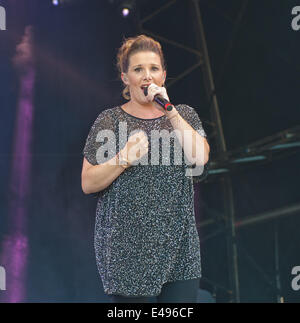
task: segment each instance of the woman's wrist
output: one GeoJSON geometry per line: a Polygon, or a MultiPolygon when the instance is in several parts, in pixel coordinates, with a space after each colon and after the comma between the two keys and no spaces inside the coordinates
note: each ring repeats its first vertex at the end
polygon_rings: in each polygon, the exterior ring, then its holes
{"type": "Polygon", "coordinates": [[[121,149],[117,155],[117,165],[121,166],[122,168],[126,169],[131,166],[128,160],[125,156],[124,152],[121,149]]]}
{"type": "Polygon", "coordinates": [[[178,116],[179,114],[175,107],[173,105],[173,109],[171,111],[167,111],[166,114],[167,118],[170,120],[178,116]]]}

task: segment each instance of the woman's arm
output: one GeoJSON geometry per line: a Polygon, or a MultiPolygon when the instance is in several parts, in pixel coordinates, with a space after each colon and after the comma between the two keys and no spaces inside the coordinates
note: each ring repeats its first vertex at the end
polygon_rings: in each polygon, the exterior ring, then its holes
{"type": "Polygon", "coordinates": [[[143,131],[139,131],[141,132],[136,133],[129,138],[124,148],[118,152],[115,156],[106,162],[95,166],[88,162],[84,156],[82,171],[82,189],[85,194],[95,193],[100,191],[106,188],[127,168],[132,166],[134,162],[142,157],[148,153],[148,142],[147,135],[143,131]]]}
{"type": "Polygon", "coordinates": [[[124,171],[126,167],[119,164],[119,156],[118,153],[115,157],[104,163],[99,165],[91,165],[84,156],[82,169],[81,180],[82,189],[85,194],[89,194],[98,192],[106,188],[124,171]]]}
{"type": "Polygon", "coordinates": [[[182,147],[187,158],[192,164],[196,164],[196,166],[204,166],[208,162],[210,149],[209,145],[205,137],[202,136],[187,123],[180,115],[173,105],[173,110],[165,112],[167,117],[168,117],[174,129],[179,142],[182,147]],[[180,134],[178,136],[177,130],[180,134]],[[197,148],[197,154],[195,153],[197,148]]]}

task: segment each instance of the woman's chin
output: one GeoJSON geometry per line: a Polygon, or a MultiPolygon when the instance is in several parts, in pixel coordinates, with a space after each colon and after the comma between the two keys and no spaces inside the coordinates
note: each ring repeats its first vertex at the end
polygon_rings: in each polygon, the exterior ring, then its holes
{"type": "Polygon", "coordinates": [[[152,104],[145,98],[139,98],[135,100],[137,101],[136,102],[141,105],[147,105],[152,104]]]}

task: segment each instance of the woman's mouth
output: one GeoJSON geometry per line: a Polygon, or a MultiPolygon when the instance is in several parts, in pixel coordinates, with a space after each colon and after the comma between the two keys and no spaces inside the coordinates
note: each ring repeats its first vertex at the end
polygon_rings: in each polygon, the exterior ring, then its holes
{"type": "Polygon", "coordinates": [[[141,88],[143,92],[145,95],[146,97],[148,93],[148,86],[142,86],[141,88]]]}

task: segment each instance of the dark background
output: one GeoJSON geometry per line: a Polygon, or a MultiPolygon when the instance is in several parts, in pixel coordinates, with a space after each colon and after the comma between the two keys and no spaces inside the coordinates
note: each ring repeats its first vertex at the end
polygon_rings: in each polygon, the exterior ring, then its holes
{"type": "MultiPolygon", "coordinates": [[[[107,302],[96,267],[93,246],[93,236],[96,202],[95,196],[85,196],[81,190],[82,150],[91,125],[101,111],[124,102],[121,95],[122,86],[116,68],[116,53],[124,37],[138,35],[137,16],[125,19],[118,12],[116,2],[104,1],[86,1],[63,7],[52,7],[51,1],[19,0],[15,1],[0,1],[7,11],[7,31],[0,31],[0,179],[0,249],[3,253],[1,241],[11,231],[9,210],[11,169],[19,84],[18,77],[11,60],[27,26],[33,26],[34,36],[36,79],[34,105],[34,126],[33,130],[31,192],[28,201],[26,232],[29,240],[29,254],[26,277],[26,302],[58,302],[62,301],[107,302]]],[[[291,11],[298,1],[276,0],[249,1],[237,30],[234,23],[245,1],[239,0],[207,0],[200,3],[209,54],[217,89],[217,95],[227,148],[231,150],[298,125],[300,121],[299,96],[299,69],[300,33],[291,29],[291,11]]],[[[300,244],[300,218],[299,213],[237,229],[241,302],[276,302],[276,292],[271,285],[275,283],[274,228],[278,227],[281,294],[286,302],[300,302],[300,292],[291,290],[292,268],[300,264],[299,250],[300,244]]],[[[239,219],[299,202],[299,168],[300,156],[299,151],[291,155],[232,175],[232,180],[236,217],[239,219]]],[[[203,277],[215,283],[201,282],[201,286],[216,295],[217,302],[230,302],[227,257],[225,234],[222,233],[201,243],[203,277]]],[[[197,38],[192,11],[188,2],[181,0],[145,24],[147,30],[197,49],[197,38]]],[[[196,108],[211,142],[211,160],[218,154],[201,72],[199,68],[167,89],[173,104],[186,103],[196,108]]],[[[207,208],[223,213],[223,200],[219,180],[196,183],[197,223],[211,218],[207,208]]],[[[167,63],[167,83],[197,61],[196,56],[169,44],[161,42],[167,63]]],[[[168,1],[139,1],[139,15],[142,19],[168,1]]],[[[199,230],[201,240],[217,228],[213,225],[199,230]]]]}

